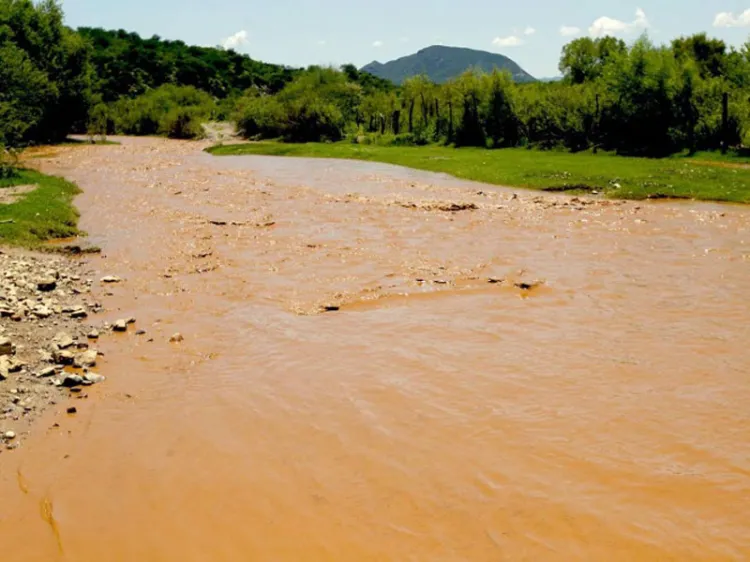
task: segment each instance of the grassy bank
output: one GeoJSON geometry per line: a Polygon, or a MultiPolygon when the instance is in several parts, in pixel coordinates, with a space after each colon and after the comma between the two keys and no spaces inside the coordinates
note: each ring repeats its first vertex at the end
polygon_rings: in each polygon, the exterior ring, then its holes
{"type": "Polygon", "coordinates": [[[21,169],[15,177],[0,180],[0,243],[28,247],[35,247],[51,239],[69,237],[77,234],[78,213],[72,203],[73,198],[80,190],[73,184],[61,178],[44,175],[36,171],[21,169]],[[28,186],[29,191],[13,195],[13,187],[28,186]]]}
{"type": "Polygon", "coordinates": [[[345,143],[323,144],[290,144],[262,142],[211,147],[208,151],[216,155],[267,155],[350,159],[381,162],[429,171],[446,173],[459,178],[500,185],[555,191],[598,191],[616,198],[640,199],[668,197],[750,203],[750,159],[729,156],[721,158],[712,154],[699,154],[690,158],[679,156],[662,159],[629,158],[607,154],[577,153],[515,149],[491,150],[466,148],[458,149],[439,146],[413,147],[388,147],[345,143]]]}

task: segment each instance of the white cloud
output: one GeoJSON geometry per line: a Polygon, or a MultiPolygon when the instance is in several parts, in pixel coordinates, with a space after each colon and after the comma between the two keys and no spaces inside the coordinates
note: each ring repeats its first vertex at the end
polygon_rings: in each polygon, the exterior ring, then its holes
{"type": "Polygon", "coordinates": [[[634,22],[627,22],[607,17],[602,17],[594,21],[589,28],[589,34],[594,37],[600,37],[608,35],[628,34],[638,30],[647,29],[650,25],[645,13],[640,7],[636,11],[636,16],[634,22]]]}
{"type": "Polygon", "coordinates": [[[719,28],[744,27],[750,27],[750,9],[749,9],[736,16],[730,12],[722,12],[717,14],[713,22],[713,26],[719,28]]]}
{"type": "Polygon", "coordinates": [[[515,35],[504,37],[497,37],[493,39],[492,44],[498,47],[513,47],[523,45],[524,43],[523,39],[515,35]]]}
{"type": "Polygon", "coordinates": [[[530,26],[527,26],[524,31],[524,35],[530,36],[536,33],[536,29],[530,26]]]}
{"type": "Polygon", "coordinates": [[[379,48],[383,46],[383,42],[379,40],[377,40],[373,42],[372,46],[376,48],[379,48]]]}
{"type": "Polygon", "coordinates": [[[245,45],[249,42],[248,37],[248,32],[245,30],[241,30],[236,33],[228,37],[222,41],[222,44],[225,49],[235,49],[241,46],[245,45]]]}
{"type": "Polygon", "coordinates": [[[579,35],[581,33],[581,29],[579,27],[571,26],[566,26],[561,26],[559,31],[561,36],[566,37],[571,37],[579,35]]]}

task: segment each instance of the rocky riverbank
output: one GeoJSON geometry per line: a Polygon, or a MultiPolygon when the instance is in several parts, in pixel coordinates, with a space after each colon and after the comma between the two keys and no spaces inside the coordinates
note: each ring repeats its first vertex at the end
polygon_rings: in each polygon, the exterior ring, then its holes
{"type": "MultiPolygon", "coordinates": [[[[63,405],[71,396],[85,398],[85,387],[104,381],[104,377],[93,371],[101,354],[95,349],[99,334],[91,318],[104,309],[91,293],[95,281],[86,260],[0,248],[0,446],[0,450],[18,448],[33,419],[50,406],[63,405]]],[[[76,411],[71,404],[64,407],[70,414],[76,411]]],[[[118,282],[117,278],[101,279],[101,282],[118,282]]]]}

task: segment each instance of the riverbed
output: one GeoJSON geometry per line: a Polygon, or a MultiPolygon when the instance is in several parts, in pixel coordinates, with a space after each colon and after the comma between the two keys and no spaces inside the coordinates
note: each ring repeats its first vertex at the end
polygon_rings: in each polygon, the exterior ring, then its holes
{"type": "Polygon", "coordinates": [[[76,200],[90,242],[102,248],[98,271],[123,278],[107,298],[108,320],[135,315],[147,338],[128,332],[102,341],[104,384],[97,386],[74,419],[48,414],[21,449],[0,456],[0,550],[5,561],[243,561],[738,560],[750,557],[750,213],[746,207],[681,201],[629,202],[547,195],[466,182],[443,176],[372,163],[263,157],[211,157],[200,143],[122,138],[122,145],[63,148],[38,161],[41,170],[75,180],[84,191],[76,200]]]}

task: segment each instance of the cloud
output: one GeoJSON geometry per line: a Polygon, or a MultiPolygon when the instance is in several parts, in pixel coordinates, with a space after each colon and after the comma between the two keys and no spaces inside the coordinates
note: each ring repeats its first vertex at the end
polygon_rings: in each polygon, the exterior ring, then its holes
{"type": "Polygon", "coordinates": [[[746,27],[750,27],[750,9],[749,9],[736,16],[730,12],[722,12],[717,14],[713,22],[713,26],[719,28],[746,27]]]}
{"type": "Polygon", "coordinates": [[[379,48],[383,46],[383,42],[379,40],[377,40],[373,42],[372,46],[376,48],[379,48]]]}
{"type": "Polygon", "coordinates": [[[566,37],[571,37],[579,35],[581,33],[581,29],[579,27],[562,25],[559,30],[561,36],[566,37]]]}
{"type": "Polygon", "coordinates": [[[512,35],[505,37],[497,37],[493,39],[492,44],[498,47],[511,47],[520,46],[524,44],[524,40],[516,35],[512,35]]]}
{"type": "Polygon", "coordinates": [[[236,33],[228,37],[222,41],[222,44],[225,49],[235,49],[238,47],[248,44],[248,32],[245,30],[241,30],[236,33]]]}
{"type": "Polygon", "coordinates": [[[589,28],[589,34],[594,37],[600,37],[608,35],[628,34],[640,30],[647,29],[650,25],[645,13],[640,7],[636,11],[636,16],[634,22],[627,22],[607,17],[602,17],[594,21],[589,28]]]}
{"type": "Polygon", "coordinates": [[[527,26],[524,31],[523,33],[528,36],[532,35],[536,33],[536,29],[530,26],[527,26]]]}

